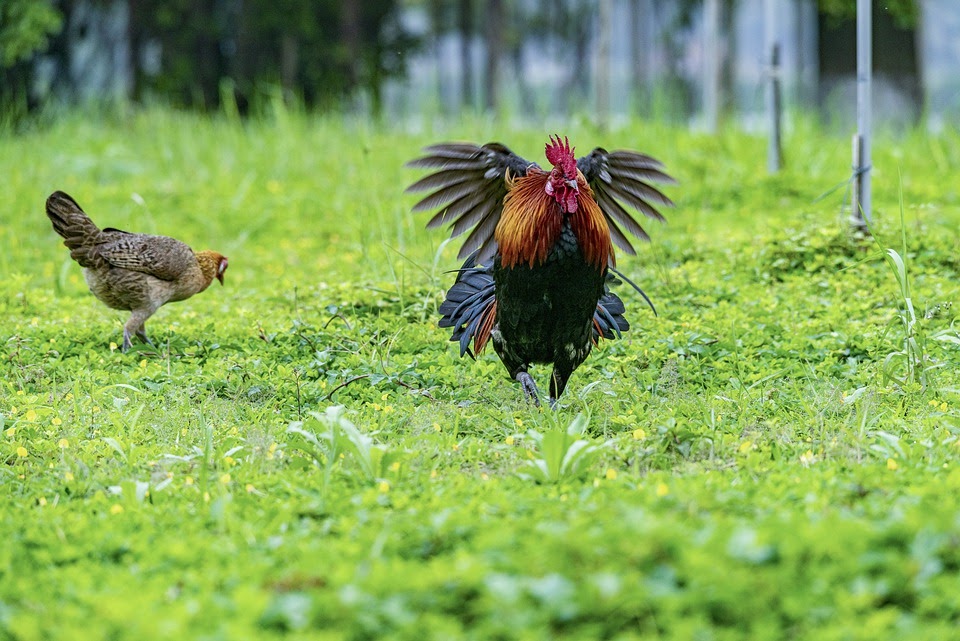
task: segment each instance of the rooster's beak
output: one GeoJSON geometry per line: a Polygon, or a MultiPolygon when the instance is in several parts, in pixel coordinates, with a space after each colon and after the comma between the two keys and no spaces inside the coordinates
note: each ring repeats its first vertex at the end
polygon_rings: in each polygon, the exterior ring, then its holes
{"type": "Polygon", "coordinates": [[[578,185],[576,180],[574,179],[569,179],[565,181],[566,186],[576,191],[578,191],[578,185]]]}

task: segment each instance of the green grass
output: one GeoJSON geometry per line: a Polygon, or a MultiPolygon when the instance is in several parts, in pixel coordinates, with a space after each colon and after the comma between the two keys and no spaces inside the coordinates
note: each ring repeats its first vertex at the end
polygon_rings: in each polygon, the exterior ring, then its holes
{"type": "Polygon", "coordinates": [[[778,639],[952,639],[960,619],[960,387],[957,297],[960,290],[960,133],[878,138],[875,144],[875,244],[847,236],[841,192],[816,200],[849,174],[848,143],[799,124],[786,140],[787,170],[774,177],[764,174],[764,140],[734,132],[714,138],[643,122],[603,135],[584,122],[518,130],[479,120],[406,130],[282,111],[252,123],[154,110],[85,119],[75,115],[34,131],[0,134],[0,310],[4,327],[0,400],[0,639],[425,639],[778,639]],[[593,145],[642,149],[659,157],[679,180],[667,226],[647,225],[654,241],[618,264],[654,298],[660,317],[624,289],[633,327],[624,340],[604,343],[573,376],[558,412],[541,412],[526,403],[493,354],[463,361],[434,321],[457,252],[441,232],[428,232],[401,190],[418,176],[401,166],[425,144],[444,139],[500,140],[533,159],[556,128],[585,152],[593,145]],[[230,256],[225,286],[162,309],[147,325],[158,349],[116,350],[125,316],[97,303],[43,215],[43,199],[56,188],[69,192],[102,225],[170,235],[230,256]]]}

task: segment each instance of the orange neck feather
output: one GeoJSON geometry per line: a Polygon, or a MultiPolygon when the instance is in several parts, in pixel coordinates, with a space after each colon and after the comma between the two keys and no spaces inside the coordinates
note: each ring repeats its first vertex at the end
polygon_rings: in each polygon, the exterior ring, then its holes
{"type": "MultiPolygon", "coordinates": [[[[495,232],[503,267],[510,268],[522,264],[532,267],[545,262],[550,251],[559,239],[565,215],[553,197],[546,193],[545,189],[549,174],[540,170],[530,169],[526,175],[516,179],[504,200],[503,211],[495,232]]],[[[570,224],[586,261],[603,269],[608,261],[613,262],[614,258],[609,228],[588,184],[582,174],[578,173],[577,213],[569,215],[570,224]]]]}

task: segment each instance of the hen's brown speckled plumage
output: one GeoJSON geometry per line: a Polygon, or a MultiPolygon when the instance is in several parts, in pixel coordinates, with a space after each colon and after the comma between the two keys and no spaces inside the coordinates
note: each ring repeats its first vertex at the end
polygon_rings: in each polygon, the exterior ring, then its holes
{"type": "Polygon", "coordinates": [[[227,267],[227,258],[214,251],[195,252],[185,243],[169,237],[125,232],[114,228],[99,229],[70,196],[58,190],[46,200],[46,212],[56,232],[65,239],[64,243],[71,251],[71,257],[83,267],[86,280],[92,293],[110,308],[131,311],[131,315],[124,327],[123,351],[128,350],[133,334],[149,343],[144,327],[146,320],[161,306],[169,302],[184,300],[206,289],[215,277],[223,284],[223,274],[227,267]]]}

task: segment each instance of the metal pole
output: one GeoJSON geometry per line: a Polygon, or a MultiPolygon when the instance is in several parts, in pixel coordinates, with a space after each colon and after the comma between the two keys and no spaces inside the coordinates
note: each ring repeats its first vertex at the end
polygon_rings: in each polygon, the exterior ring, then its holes
{"type": "Polygon", "coordinates": [[[780,170],[782,163],[781,130],[780,61],[780,47],[777,32],[777,0],[765,0],[764,29],[765,53],[769,56],[767,68],[766,99],[766,107],[769,123],[769,131],[767,165],[768,173],[775,173],[780,170]]]}
{"type": "Polygon", "coordinates": [[[872,0],[857,0],[857,109],[858,139],[859,157],[854,157],[854,167],[856,174],[855,207],[851,217],[855,225],[863,227],[872,222],[871,213],[871,162],[872,110],[871,106],[872,64],[872,0]]]}

